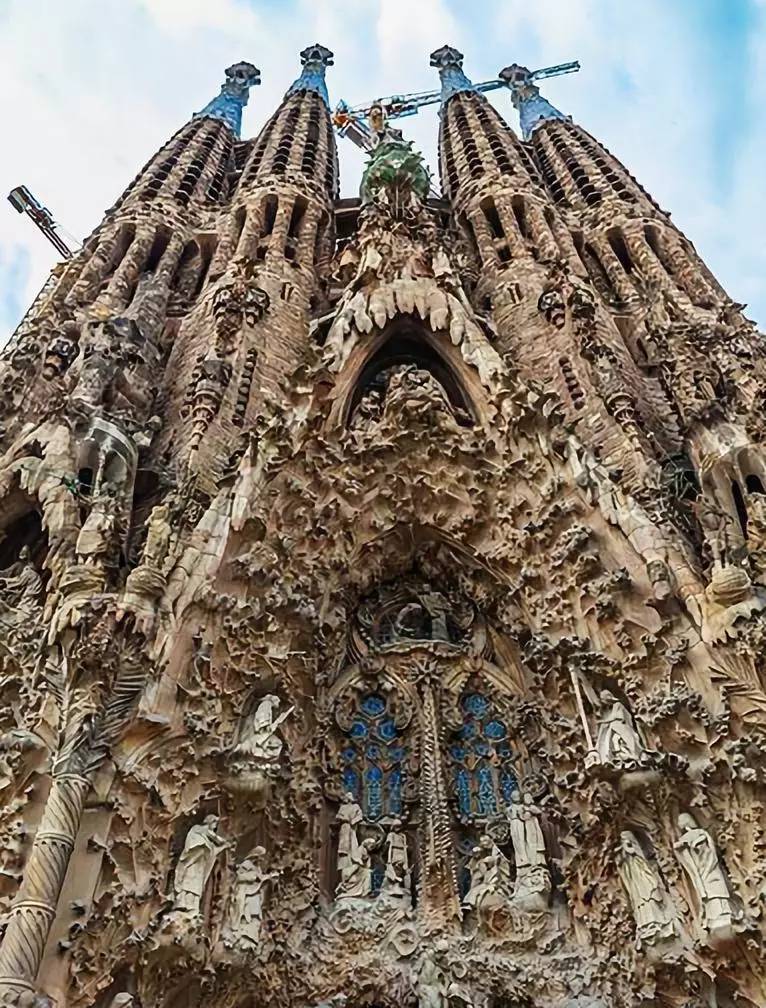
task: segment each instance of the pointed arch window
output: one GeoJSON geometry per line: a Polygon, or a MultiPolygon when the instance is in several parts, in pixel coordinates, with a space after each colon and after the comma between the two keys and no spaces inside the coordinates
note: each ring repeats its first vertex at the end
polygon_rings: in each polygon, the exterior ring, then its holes
{"type": "Polygon", "coordinates": [[[459,702],[463,725],[453,734],[449,747],[454,791],[461,817],[465,819],[491,819],[503,815],[505,806],[510,804],[513,791],[519,786],[513,760],[513,754],[506,722],[498,716],[491,701],[484,693],[475,690],[464,694],[459,702]]]}
{"type": "Polygon", "coordinates": [[[346,734],[346,743],[342,751],[342,780],[344,791],[351,794],[361,807],[367,820],[377,820],[384,816],[400,816],[402,812],[402,795],[404,779],[404,763],[407,752],[387,697],[378,692],[369,692],[359,696],[353,718],[346,734]]]}

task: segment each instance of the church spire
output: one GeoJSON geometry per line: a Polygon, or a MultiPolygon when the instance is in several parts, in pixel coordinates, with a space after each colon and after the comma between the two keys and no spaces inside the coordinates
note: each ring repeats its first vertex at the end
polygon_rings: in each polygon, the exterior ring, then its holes
{"type": "Polygon", "coordinates": [[[209,102],[194,118],[206,117],[219,119],[226,123],[238,137],[241,133],[242,108],[248,103],[250,87],[260,84],[260,71],[251,63],[242,61],[227,68],[225,72],[226,78],[219,95],[209,102]]]}
{"type": "Polygon", "coordinates": [[[445,45],[431,53],[430,65],[438,68],[442,87],[441,101],[444,105],[453,95],[463,92],[478,92],[477,88],[464,73],[462,68],[463,54],[453,47],[445,45]]]}
{"type": "Polygon", "coordinates": [[[329,98],[325,78],[326,67],[333,65],[333,52],[317,42],[301,51],[300,55],[302,66],[301,74],[288,89],[285,96],[302,91],[313,91],[320,95],[329,109],[329,98]]]}
{"type": "Polygon", "coordinates": [[[519,111],[523,139],[528,141],[533,131],[540,122],[555,119],[567,120],[571,118],[566,116],[542,96],[529,70],[517,64],[513,64],[500,71],[499,75],[508,85],[514,107],[519,111]]]}

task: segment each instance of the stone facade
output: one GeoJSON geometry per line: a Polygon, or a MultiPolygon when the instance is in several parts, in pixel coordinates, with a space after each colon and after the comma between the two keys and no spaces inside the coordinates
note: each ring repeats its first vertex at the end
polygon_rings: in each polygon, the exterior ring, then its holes
{"type": "Polygon", "coordinates": [[[303,70],[255,141],[239,140],[240,111],[259,75],[250,63],[230,67],[222,92],[152,159],[73,260],[57,268],[3,355],[0,466],[0,833],[0,1005],[116,1008],[394,1006],[448,1008],[754,1008],[766,1004],[762,910],[766,868],[766,424],[764,342],[668,218],[608,150],[542,99],[523,67],[504,70],[525,130],[520,140],[462,72],[460,54],[446,46],[432,55],[444,83],[439,145],[443,199],[431,198],[423,159],[381,122],[359,201],[337,200],[337,158],[323,74],[333,55],[317,44],[302,52],[303,70]]]}

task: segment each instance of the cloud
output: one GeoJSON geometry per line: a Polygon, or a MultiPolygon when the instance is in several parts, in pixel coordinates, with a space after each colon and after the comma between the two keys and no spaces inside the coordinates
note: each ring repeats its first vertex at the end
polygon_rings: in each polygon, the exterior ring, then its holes
{"type": "MultiPolygon", "coordinates": [[[[6,142],[0,166],[1,191],[25,182],[72,233],[85,237],[155,149],[219,90],[223,68],[240,59],[251,59],[262,71],[263,85],[254,90],[243,121],[246,136],[256,133],[299,70],[298,51],[315,40],[328,45],[337,55],[327,78],[331,96],[357,103],[385,94],[437,88],[439,79],[429,64],[429,51],[447,41],[466,53],[465,69],[474,80],[488,79],[514,60],[534,67],[578,58],[583,71],[547,82],[543,93],[612,149],[690,237],[733,298],[750,301],[752,316],[766,321],[766,255],[759,232],[766,215],[766,197],[759,180],[766,154],[766,136],[754,111],[766,104],[766,2],[737,0],[738,17],[731,19],[729,0],[627,0],[619,4],[604,0],[476,0],[470,5],[454,0],[221,0],[28,0],[7,0],[0,8],[0,86],[6,142]]],[[[0,341],[5,338],[45,280],[56,254],[28,219],[0,206],[0,341]]],[[[401,123],[436,171],[437,108],[401,123]]],[[[342,190],[354,194],[365,158],[345,142],[341,150],[342,190]]],[[[490,98],[514,126],[517,121],[506,92],[494,92],[490,98]]]]}

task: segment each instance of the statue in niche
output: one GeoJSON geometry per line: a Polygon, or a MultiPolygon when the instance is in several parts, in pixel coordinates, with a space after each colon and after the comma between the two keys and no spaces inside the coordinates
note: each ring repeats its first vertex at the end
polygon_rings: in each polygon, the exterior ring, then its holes
{"type": "Polygon", "coordinates": [[[103,565],[109,558],[114,546],[118,520],[117,511],[117,486],[105,480],[99,494],[92,504],[91,509],[81,529],[76,542],[75,550],[80,563],[91,563],[103,565]]]}
{"type": "Polygon", "coordinates": [[[42,581],[31,559],[30,547],[26,544],[20,551],[18,560],[0,572],[0,589],[4,599],[15,611],[19,618],[30,618],[38,611],[40,594],[42,587],[42,581]]]}
{"type": "Polygon", "coordinates": [[[241,730],[240,739],[233,752],[235,756],[260,763],[275,764],[281,755],[284,743],[277,733],[279,727],[293,711],[293,706],[275,718],[281,702],[278,696],[270,694],[260,700],[256,709],[245,721],[241,730]]]}
{"type": "Polygon", "coordinates": [[[513,895],[513,905],[530,910],[542,910],[546,909],[551,887],[550,875],[547,863],[544,837],[540,823],[541,811],[530,793],[522,794],[517,790],[512,793],[512,799],[507,811],[516,867],[516,880],[513,895]]]}
{"type": "Polygon", "coordinates": [[[371,386],[364,391],[351,418],[350,425],[350,430],[362,432],[368,430],[378,422],[382,414],[383,406],[383,392],[378,388],[371,386]]]}
{"type": "Polygon", "coordinates": [[[607,689],[602,689],[600,696],[601,708],[595,754],[590,763],[600,762],[605,766],[618,767],[623,770],[634,770],[646,765],[651,753],[642,745],[632,717],[626,706],[607,689]]]}
{"type": "Polygon", "coordinates": [[[448,602],[442,594],[437,592],[418,593],[417,601],[411,601],[402,606],[396,615],[394,621],[394,631],[397,639],[406,640],[429,640],[450,641],[447,619],[448,602]]]}
{"type": "Polygon", "coordinates": [[[176,868],[174,883],[175,895],[173,909],[192,916],[198,916],[206,885],[218,858],[231,844],[216,833],[219,818],[209,814],[201,824],[193,825],[188,832],[176,868]]]}
{"type": "Polygon", "coordinates": [[[636,925],[636,935],[638,942],[653,945],[673,939],[675,935],[674,921],[667,904],[664,888],[655,867],[647,858],[635,834],[630,831],[622,831],[617,852],[618,872],[629,901],[636,925]]]}
{"type": "Polygon", "coordinates": [[[449,426],[455,427],[455,412],[438,380],[427,370],[411,365],[405,365],[391,370],[389,375],[385,400],[384,413],[407,414],[408,418],[414,417],[429,423],[447,421],[449,426]]]}
{"type": "Polygon", "coordinates": [[[697,824],[691,814],[683,813],[678,818],[681,835],[674,845],[679,859],[694,888],[702,908],[703,926],[713,937],[726,938],[733,934],[733,925],[738,916],[733,906],[729,887],[720,864],[714,842],[708,832],[697,824]]]}
{"type": "Polygon", "coordinates": [[[511,876],[511,864],[490,836],[484,835],[477,846],[473,849],[470,864],[470,887],[463,900],[463,906],[467,909],[479,909],[484,906],[496,906],[510,900],[512,887],[511,876]]]}
{"type": "Polygon", "coordinates": [[[394,820],[391,824],[387,838],[387,855],[386,866],[380,894],[381,899],[403,903],[408,905],[411,901],[411,874],[406,834],[401,829],[402,824],[400,820],[394,820]]]}
{"type": "Polygon", "coordinates": [[[223,940],[225,945],[244,951],[258,947],[260,940],[264,909],[265,892],[269,881],[279,877],[279,872],[265,872],[262,862],[266,854],[265,848],[258,846],[236,867],[236,876],[229,906],[227,921],[223,940]]]}
{"type": "Polygon", "coordinates": [[[166,502],[153,508],[146,522],[147,534],[141,560],[142,566],[147,566],[157,570],[161,569],[167,555],[171,533],[171,527],[168,520],[169,514],[169,506],[166,502]]]}

